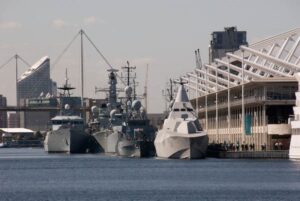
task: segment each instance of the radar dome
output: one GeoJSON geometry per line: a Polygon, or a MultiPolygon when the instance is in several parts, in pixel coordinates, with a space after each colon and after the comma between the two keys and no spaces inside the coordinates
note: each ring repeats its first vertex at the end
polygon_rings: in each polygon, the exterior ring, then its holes
{"type": "Polygon", "coordinates": [[[64,108],[66,109],[64,110],[69,110],[70,109],[70,105],[69,104],[65,104],[64,108]]]}
{"type": "Polygon", "coordinates": [[[130,86],[126,86],[124,90],[127,96],[131,96],[132,92],[132,88],[130,86]]]}
{"type": "Polygon", "coordinates": [[[141,107],[142,106],[140,101],[138,100],[134,100],[132,103],[132,109],[136,111],[138,111],[141,107]]]}
{"type": "Polygon", "coordinates": [[[93,113],[97,113],[99,109],[97,106],[92,106],[91,109],[92,114],[93,113]]]}
{"type": "Polygon", "coordinates": [[[118,110],[114,109],[112,110],[111,110],[110,114],[110,118],[114,118],[116,113],[118,112],[116,111],[118,110]]]}
{"type": "Polygon", "coordinates": [[[140,109],[140,113],[143,117],[144,116],[146,115],[146,111],[144,107],[141,107],[140,109]]]}

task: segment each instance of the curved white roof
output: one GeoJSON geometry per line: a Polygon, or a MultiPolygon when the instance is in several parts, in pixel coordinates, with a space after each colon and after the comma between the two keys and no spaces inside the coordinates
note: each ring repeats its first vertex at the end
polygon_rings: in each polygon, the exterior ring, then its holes
{"type": "Polygon", "coordinates": [[[240,49],[232,53],[227,53],[225,57],[217,59],[211,64],[200,65],[201,61],[196,53],[196,62],[197,66],[193,72],[189,72],[181,78],[188,81],[188,88],[197,93],[196,96],[201,96],[218,91],[226,89],[229,87],[233,87],[247,82],[274,77],[290,78],[293,77],[296,72],[300,72],[300,27],[281,34],[273,36],[258,42],[252,44],[248,46],[240,46],[240,49]],[[244,77],[242,76],[244,72],[244,77]]]}
{"type": "Polygon", "coordinates": [[[46,60],[49,60],[49,57],[47,56],[45,56],[43,57],[34,64],[26,71],[23,73],[18,81],[20,81],[26,78],[39,69],[46,60]]]}
{"type": "Polygon", "coordinates": [[[34,133],[34,131],[29,129],[23,128],[0,128],[0,130],[6,133],[34,133]]]}

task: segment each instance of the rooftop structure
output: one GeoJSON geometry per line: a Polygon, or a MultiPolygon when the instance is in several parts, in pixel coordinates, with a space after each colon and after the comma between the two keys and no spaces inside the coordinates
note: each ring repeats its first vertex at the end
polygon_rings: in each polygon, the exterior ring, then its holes
{"type": "Polygon", "coordinates": [[[212,38],[210,42],[209,51],[209,62],[213,62],[214,59],[222,57],[228,52],[232,52],[238,50],[240,45],[248,45],[246,37],[246,31],[237,31],[237,27],[226,27],[225,26],[224,31],[216,31],[211,34],[212,38]]]}

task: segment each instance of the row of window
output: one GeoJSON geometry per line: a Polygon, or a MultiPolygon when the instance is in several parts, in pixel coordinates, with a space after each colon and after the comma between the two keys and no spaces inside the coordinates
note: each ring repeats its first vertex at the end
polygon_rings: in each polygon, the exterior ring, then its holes
{"type": "Polygon", "coordinates": [[[83,123],[83,121],[76,121],[62,120],[53,120],[52,123],[54,125],[70,124],[75,125],[82,125],[83,123]]]}
{"type": "Polygon", "coordinates": [[[188,109],[183,108],[179,109],[178,108],[174,108],[173,110],[174,112],[183,111],[187,111],[191,112],[194,110],[191,108],[186,108],[188,109]]]}

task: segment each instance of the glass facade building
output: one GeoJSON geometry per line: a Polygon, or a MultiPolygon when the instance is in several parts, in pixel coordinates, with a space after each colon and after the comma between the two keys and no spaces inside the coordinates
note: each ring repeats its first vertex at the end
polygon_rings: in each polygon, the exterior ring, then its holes
{"type": "Polygon", "coordinates": [[[22,75],[18,80],[17,87],[17,97],[18,103],[16,104],[20,105],[20,101],[25,99],[32,98],[36,98],[40,96],[43,92],[44,95],[49,94],[55,96],[57,91],[56,83],[51,80],[50,77],[50,60],[47,56],[42,58],[32,66],[24,73],[22,75]]]}

